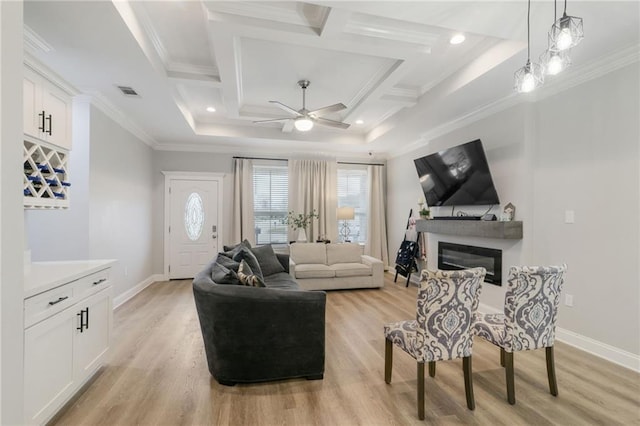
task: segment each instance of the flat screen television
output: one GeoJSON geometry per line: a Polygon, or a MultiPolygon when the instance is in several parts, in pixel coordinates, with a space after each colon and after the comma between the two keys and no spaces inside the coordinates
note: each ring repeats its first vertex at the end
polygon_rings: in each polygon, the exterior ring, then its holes
{"type": "Polygon", "coordinates": [[[491,205],[500,204],[498,195],[495,189],[481,140],[477,139],[473,141],[413,160],[416,168],[425,197],[428,206],[454,206],[491,205]]]}

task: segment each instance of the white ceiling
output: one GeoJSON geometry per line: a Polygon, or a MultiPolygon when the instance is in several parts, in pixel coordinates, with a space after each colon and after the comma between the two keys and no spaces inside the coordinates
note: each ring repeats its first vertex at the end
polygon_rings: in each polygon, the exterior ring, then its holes
{"type": "MultiPolygon", "coordinates": [[[[322,2],[116,1],[24,2],[26,50],[72,85],[115,111],[150,144],[159,149],[248,152],[315,152],[355,156],[373,152],[381,158],[423,139],[429,131],[503,99],[513,97],[513,72],[526,62],[526,1],[478,2],[433,1],[411,2],[389,1],[322,2]],[[301,91],[296,82],[302,78],[312,81],[307,92],[307,108],[312,110],[341,101],[348,109],[325,117],[351,124],[347,131],[319,126],[304,134],[295,130],[291,122],[254,125],[254,121],[288,116],[268,100],[277,100],[296,109],[302,108],[301,91]],[[141,97],[128,99],[119,92],[116,85],[132,86],[141,97]],[[455,46],[448,43],[451,36],[459,32],[466,34],[466,42],[455,46]],[[217,108],[215,113],[206,112],[207,105],[217,108]]],[[[556,82],[581,72],[608,55],[640,44],[639,2],[569,1],[567,12],[584,18],[585,40],[572,52],[573,68],[556,78],[556,82]]],[[[532,60],[536,60],[546,47],[546,34],[553,21],[553,1],[534,1],[532,8],[532,60]]]]}

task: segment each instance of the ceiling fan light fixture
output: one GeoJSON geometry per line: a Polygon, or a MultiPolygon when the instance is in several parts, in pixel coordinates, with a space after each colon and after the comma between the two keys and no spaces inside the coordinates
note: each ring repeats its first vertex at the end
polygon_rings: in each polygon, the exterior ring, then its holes
{"type": "Polygon", "coordinates": [[[313,122],[310,118],[306,117],[300,117],[296,119],[295,118],[294,124],[295,128],[299,131],[304,132],[311,130],[313,127],[313,122]]]}

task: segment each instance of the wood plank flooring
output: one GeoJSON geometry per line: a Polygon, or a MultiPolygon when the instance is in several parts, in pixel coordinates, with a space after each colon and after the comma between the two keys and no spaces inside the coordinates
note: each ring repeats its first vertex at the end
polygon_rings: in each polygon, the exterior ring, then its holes
{"type": "MultiPolygon", "coordinates": [[[[295,380],[230,387],[219,385],[209,374],[189,280],[155,283],[115,312],[113,349],[108,363],[88,387],[54,419],[53,424],[62,425],[402,425],[419,424],[416,407],[416,364],[410,356],[395,348],[392,382],[389,386],[384,381],[384,341],[381,326],[386,322],[414,318],[417,288],[392,283],[393,275],[385,274],[385,289],[328,292],[326,318],[326,363],[324,380],[295,380]]],[[[476,411],[469,411],[466,407],[461,361],[438,362],[436,378],[426,377],[426,422],[438,425],[476,424],[481,425],[640,425],[640,375],[563,344],[556,343],[556,364],[559,392],[558,398],[549,395],[543,350],[515,354],[517,404],[511,407],[506,400],[504,370],[499,366],[499,350],[479,338],[474,343],[473,370],[476,411]]]]}

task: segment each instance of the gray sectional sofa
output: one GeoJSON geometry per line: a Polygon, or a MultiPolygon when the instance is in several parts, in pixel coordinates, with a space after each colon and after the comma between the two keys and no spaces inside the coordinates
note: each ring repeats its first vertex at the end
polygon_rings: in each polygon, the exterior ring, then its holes
{"type": "MultiPolygon", "coordinates": [[[[263,276],[264,288],[259,288],[226,281],[231,277],[234,265],[228,259],[237,260],[238,254],[221,254],[193,279],[194,297],[204,342],[204,346],[210,373],[220,384],[229,385],[302,377],[309,379],[322,379],[324,371],[325,343],[325,315],[326,293],[302,290],[289,273],[289,255],[273,254],[280,267],[275,267],[272,261],[265,269],[269,274],[263,276]],[[214,276],[222,282],[216,282],[214,276]]],[[[274,252],[270,249],[253,248],[249,250],[263,250],[263,258],[274,252]]]]}

